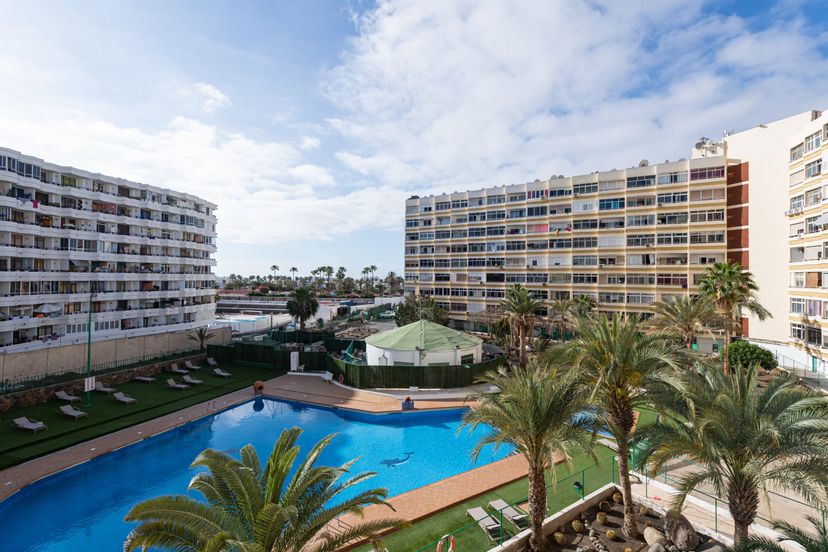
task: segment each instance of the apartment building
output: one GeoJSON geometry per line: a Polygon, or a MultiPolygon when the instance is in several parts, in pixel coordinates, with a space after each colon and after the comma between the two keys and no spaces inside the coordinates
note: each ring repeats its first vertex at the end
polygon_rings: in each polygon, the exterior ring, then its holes
{"type": "Polygon", "coordinates": [[[807,355],[810,366],[814,369],[823,368],[828,357],[828,202],[828,179],[825,175],[826,157],[828,153],[828,114],[817,114],[813,119],[801,127],[789,142],[789,187],[788,191],[789,201],[787,215],[789,226],[789,306],[787,320],[793,345],[807,355]]]}
{"type": "Polygon", "coordinates": [[[699,280],[709,265],[729,259],[742,260],[744,233],[727,231],[729,224],[740,225],[748,211],[740,212],[729,222],[729,207],[741,208],[741,189],[747,186],[747,165],[725,156],[724,145],[706,139],[696,144],[691,158],[651,165],[644,160],[636,167],[547,180],[437,196],[415,197],[406,200],[405,291],[432,295],[460,326],[473,327],[479,313],[494,312],[510,284],[521,283],[540,299],[553,300],[588,295],[598,302],[600,311],[650,314],[650,304],[665,297],[695,293],[699,280]]]}
{"type": "MultiPolygon", "coordinates": [[[[86,343],[90,309],[92,314],[92,337],[96,342],[184,332],[211,323],[214,317],[214,267],[216,206],[195,196],[49,163],[9,149],[0,148],[0,352],[4,353],[4,366],[12,354],[86,343]]],[[[149,347],[162,350],[165,345],[158,339],[149,347]]],[[[164,343],[172,343],[168,334],[164,343]]]]}

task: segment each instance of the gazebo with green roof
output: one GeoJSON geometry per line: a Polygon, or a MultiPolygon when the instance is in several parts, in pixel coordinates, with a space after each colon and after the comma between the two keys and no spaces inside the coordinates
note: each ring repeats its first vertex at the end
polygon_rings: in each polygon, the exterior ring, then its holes
{"type": "Polygon", "coordinates": [[[368,365],[457,365],[477,363],[481,361],[483,341],[479,338],[426,320],[422,320],[407,325],[375,334],[366,338],[366,355],[368,365]]]}

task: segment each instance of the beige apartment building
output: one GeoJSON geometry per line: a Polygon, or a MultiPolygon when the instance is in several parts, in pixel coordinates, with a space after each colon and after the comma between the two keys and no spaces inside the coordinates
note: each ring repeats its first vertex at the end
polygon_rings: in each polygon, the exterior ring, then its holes
{"type": "MultiPolygon", "coordinates": [[[[459,326],[474,329],[495,312],[508,286],[520,282],[538,298],[549,301],[586,295],[596,300],[602,313],[624,312],[650,316],[652,303],[671,296],[697,294],[699,280],[709,265],[726,260],[739,262],[753,271],[761,289],[761,300],[775,316],[765,321],[742,319],[744,334],[776,349],[790,352],[788,320],[788,244],[785,236],[789,147],[790,137],[809,124],[815,134],[819,112],[810,111],[727,136],[721,143],[702,138],[692,150],[690,158],[656,164],[643,161],[636,167],[456,193],[414,198],[406,200],[405,291],[432,295],[459,326]]],[[[818,154],[803,147],[804,158],[790,165],[790,173],[810,162],[818,154]]],[[[702,350],[716,350],[717,346],[711,338],[699,340],[702,350]]],[[[819,178],[811,175],[806,184],[811,188],[819,178]]]]}

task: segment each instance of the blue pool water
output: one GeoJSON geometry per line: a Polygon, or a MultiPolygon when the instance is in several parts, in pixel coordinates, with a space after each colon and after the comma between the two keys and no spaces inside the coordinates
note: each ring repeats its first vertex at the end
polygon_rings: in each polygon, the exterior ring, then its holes
{"type": "Polygon", "coordinates": [[[393,496],[505,457],[510,449],[485,450],[475,466],[470,459],[470,452],[485,429],[481,428],[473,435],[467,430],[457,433],[463,409],[373,415],[267,399],[257,408],[250,402],[188,424],[103,456],[30,485],[0,504],[0,549],[17,552],[38,551],[54,552],[71,550],[118,551],[132,525],[122,520],[133,504],[145,499],[165,494],[183,494],[194,472],[188,465],[205,447],[223,450],[238,456],[238,449],[248,443],[253,444],[264,464],[281,429],[297,426],[305,430],[300,438],[300,458],[321,438],[331,433],[339,434],[320,459],[322,465],[339,465],[359,456],[352,472],[377,471],[378,475],[364,483],[369,487],[385,487],[393,496]],[[382,460],[404,460],[401,464],[389,468],[382,460]]]}

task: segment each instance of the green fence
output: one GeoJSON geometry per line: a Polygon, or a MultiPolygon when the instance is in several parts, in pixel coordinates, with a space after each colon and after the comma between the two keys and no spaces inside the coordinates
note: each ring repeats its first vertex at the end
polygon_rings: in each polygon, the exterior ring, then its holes
{"type": "Polygon", "coordinates": [[[503,365],[504,359],[499,358],[475,364],[451,366],[447,365],[423,366],[401,366],[397,365],[375,366],[348,363],[331,357],[331,360],[339,370],[335,373],[343,373],[347,384],[360,389],[369,388],[406,388],[414,386],[424,388],[452,388],[469,386],[477,382],[487,371],[494,370],[503,365]]]}
{"type": "MultiPolygon", "coordinates": [[[[86,377],[86,370],[63,370],[52,372],[42,375],[8,379],[0,381],[0,395],[18,392],[76,380],[86,377]]],[[[92,375],[99,376],[118,372],[155,362],[162,362],[198,354],[200,350],[196,348],[177,352],[142,356],[96,364],[91,367],[92,375]]]]}

